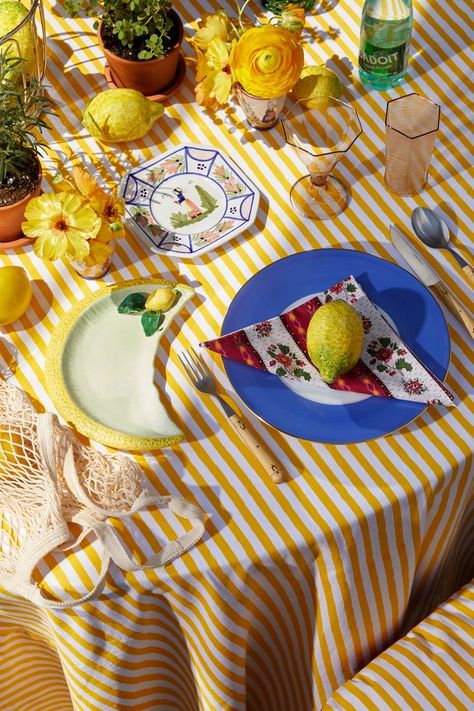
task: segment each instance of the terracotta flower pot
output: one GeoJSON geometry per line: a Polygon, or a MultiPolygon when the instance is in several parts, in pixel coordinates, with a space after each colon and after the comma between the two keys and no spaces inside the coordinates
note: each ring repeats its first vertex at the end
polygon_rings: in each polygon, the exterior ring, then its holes
{"type": "Polygon", "coordinates": [[[174,10],[170,10],[169,15],[178,30],[178,39],[176,43],[163,58],[157,58],[149,60],[140,60],[134,61],[121,58],[114,54],[104,46],[101,35],[101,27],[99,27],[98,35],[100,44],[109,67],[112,80],[118,88],[125,88],[134,89],[142,93],[146,96],[152,96],[163,92],[172,85],[178,71],[178,63],[180,56],[180,48],[183,37],[183,26],[180,17],[174,10]]]}
{"type": "Polygon", "coordinates": [[[41,191],[42,170],[40,165],[38,182],[35,188],[29,194],[19,201],[10,205],[0,207],[0,249],[6,249],[11,246],[18,246],[33,241],[23,236],[21,229],[21,224],[24,219],[24,215],[27,203],[33,198],[39,195],[41,191]],[[13,243],[8,245],[6,243],[13,243]]]}

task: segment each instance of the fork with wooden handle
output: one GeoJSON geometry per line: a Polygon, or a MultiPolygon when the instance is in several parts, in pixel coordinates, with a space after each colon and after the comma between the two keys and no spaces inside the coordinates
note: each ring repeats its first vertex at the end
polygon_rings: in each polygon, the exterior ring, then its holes
{"type": "Polygon", "coordinates": [[[285,473],[281,466],[264,445],[257,440],[248,428],[245,422],[228,404],[218,393],[216,383],[204,360],[191,348],[190,351],[179,354],[180,361],[189,380],[195,388],[201,392],[217,398],[227,416],[242,440],[267,471],[274,483],[280,483],[285,480],[285,473]]]}

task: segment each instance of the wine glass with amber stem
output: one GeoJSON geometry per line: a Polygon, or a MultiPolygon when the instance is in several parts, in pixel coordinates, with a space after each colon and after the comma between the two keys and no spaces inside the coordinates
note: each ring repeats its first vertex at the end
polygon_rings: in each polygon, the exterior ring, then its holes
{"type": "Polygon", "coordinates": [[[290,145],[309,172],[295,183],[291,188],[290,197],[291,202],[296,211],[304,216],[321,220],[333,218],[345,210],[349,201],[349,193],[343,183],[331,174],[337,162],[350,148],[363,131],[357,112],[352,106],[330,96],[326,101],[298,101],[282,116],[281,121],[286,141],[290,145]]]}

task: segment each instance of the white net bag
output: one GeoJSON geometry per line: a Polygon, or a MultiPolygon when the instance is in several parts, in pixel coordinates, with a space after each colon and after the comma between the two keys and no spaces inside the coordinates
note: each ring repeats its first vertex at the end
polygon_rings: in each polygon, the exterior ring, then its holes
{"type": "Polygon", "coordinates": [[[25,393],[9,383],[0,379],[0,584],[14,594],[23,596],[44,607],[64,608],[80,604],[97,596],[102,589],[111,559],[125,571],[164,566],[196,543],[204,534],[204,513],[199,507],[178,497],[149,495],[143,484],[143,473],[136,462],[120,454],[103,454],[83,444],[51,413],[37,414],[25,393]],[[32,581],[32,574],[39,561],[52,551],[71,548],[92,531],[103,545],[102,567],[98,581],[94,588],[78,600],[59,601],[46,598],[39,586],[32,581]],[[122,518],[150,506],[170,508],[176,515],[191,520],[193,528],[185,534],[170,542],[144,564],[139,564],[130,556],[113,527],[107,521],[108,517],[122,518]],[[68,522],[80,524],[83,531],[78,539],[71,537],[68,522]]]}

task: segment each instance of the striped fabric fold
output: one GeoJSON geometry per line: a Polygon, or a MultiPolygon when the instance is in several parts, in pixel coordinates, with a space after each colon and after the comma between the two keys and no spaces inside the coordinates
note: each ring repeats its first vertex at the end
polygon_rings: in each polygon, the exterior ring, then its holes
{"type": "Polygon", "coordinates": [[[474,583],[469,583],[441,605],[422,622],[372,661],[349,681],[336,691],[324,706],[323,711],[396,711],[447,711],[470,711],[474,706],[474,583]]]}
{"type": "MultiPolygon", "coordinates": [[[[257,271],[292,253],[321,248],[351,248],[402,264],[388,236],[389,223],[409,231],[411,210],[424,205],[451,217],[453,245],[468,259],[473,230],[470,173],[473,164],[464,139],[471,129],[471,6],[466,0],[449,3],[416,2],[407,83],[388,92],[365,91],[356,75],[362,2],[317,1],[304,31],[306,64],[326,64],[342,78],[345,99],[355,105],[365,132],[338,163],[337,175],[351,190],[348,209],[334,220],[310,222],[291,209],[290,188],[305,172],[277,126],[263,133],[249,129],[241,109],[233,104],[214,115],[195,104],[194,54],[188,42],[198,18],[220,7],[235,16],[235,3],[176,0],[172,5],[184,20],[186,71],[183,83],[166,104],[165,112],[143,139],[122,144],[98,143],[81,125],[86,102],[105,88],[104,61],[91,18],[69,18],[62,2],[45,1],[48,58],[45,84],[58,109],[44,135],[48,148],[43,160],[43,190],[53,190],[52,177],[59,167],[67,174],[74,162],[83,165],[104,185],[118,184],[125,171],[181,145],[215,145],[237,163],[262,192],[260,207],[253,227],[197,261],[155,256],[130,233],[118,242],[105,282],[171,275],[196,286],[196,294],[164,336],[155,360],[155,380],[166,406],[174,410],[187,439],[180,447],[132,455],[145,471],[150,489],[191,500],[207,513],[204,541],[164,570],[125,574],[112,565],[102,599],[74,610],[43,613],[42,635],[60,660],[75,711],[317,711],[343,683],[399,636],[409,618],[411,627],[472,577],[472,489],[473,485],[472,394],[474,388],[472,343],[462,325],[445,311],[451,339],[451,358],[445,386],[456,393],[457,407],[428,409],[402,429],[378,440],[338,446],[299,440],[271,428],[246,411],[251,427],[288,471],[288,482],[272,487],[266,472],[244,451],[236,432],[214,399],[203,400],[185,379],[176,353],[218,333],[232,298],[257,271]],[[384,117],[387,99],[415,91],[441,105],[441,122],[425,192],[405,199],[390,194],[384,185],[385,137],[384,117]]],[[[1,264],[24,266],[33,284],[33,300],[24,317],[4,328],[0,342],[0,369],[17,360],[14,382],[52,411],[44,380],[45,352],[60,319],[81,299],[97,289],[100,283],[81,279],[66,261],[44,262],[29,247],[0,253],[1,264]]],[[[100,571],[101,549],[86,539],[80,549],[44,560],[35,580],[51,595],[64,594],[79,598],[92,587],[100,571]]],[[[149,510],[113,524],[140,561],[153,556],[165,541],[187,532],[188,523],[149,510]]],[[[419,245],[424,258],[459,300],[466,300],[470,285],[449,254],[419,245]]],[[[0,614],[16,627],[38,628],[37,611],[30,603],[0,595],[0,614]]],[[[1,711],[37,711],[17,685],[0,697],[1,711]]],[[[13,669],[28,644],[2,648],[2,663],[13,669]]],[[[220,359],[214,359],[214,373],[224,390],[228,386],[220,359]]],[[[53,702],[47,711],[71,711],[67,699],[53,702]]],[[[262,9],[257,0],[246,7],[247,18],[262,9]]],[[[56,665],[50,688],[60,695],[56,665]]]]}

